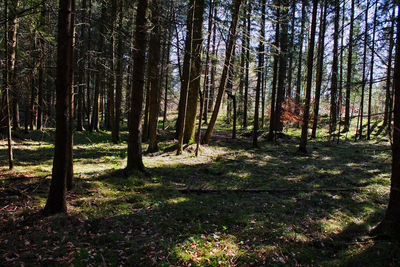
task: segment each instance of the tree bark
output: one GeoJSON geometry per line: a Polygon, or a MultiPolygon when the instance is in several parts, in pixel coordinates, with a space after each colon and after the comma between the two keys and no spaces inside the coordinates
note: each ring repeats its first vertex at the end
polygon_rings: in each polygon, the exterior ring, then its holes
{"type": "Polygon", "coordinates": [[[365,94],[366,78],[366,66],[367,48],[368,28],[368,18],[369,2],[368,0],[366,4],[365,17],[365,29],[364,36],[363,53],[362,74],[361,94],[360,105],[360,118],[358,135],[360,140],[363,139],[363,127],[364,99],[365,94]]]}
{"type": "Polygon", "coordinates": [[[340,0],[335,0],[335,4],[334,9],[335,13],[334,22],[334,32],[333,36],[334,40],[333,48],[332,71],[331,83],[330,94],[331,92],[330,99],[330,117],[329,138],[336,129],[337,117],[337,97],[338,75],[338,53],[339,31],[340,9],[340,0]]]}
{"type": "Polygon", "coordinates": [[[248,5],[245,11],[247,10],[247,28],[245,41],[246,57],[245,62],[246,60],[245,67],[245,82],[244,87],[245,85],[244,94],[244,102],[243,121],[243,128],[246,129],[248,125],[248,105],[249,85],[249,81],[250,59],[250,46],[251,24],[251,12],[252,8],[251,5],[251,1],[249,0],[247,5],[248,5]]]}
{"type": "Polygon", "coordinates": [[[187,110],[185,120],[184,143],[194,142],[195,128],[198,101],[199,99],[200,86],[201,82],[202,62],[201,58],[203,37],[202,34],[203,27],[204,0],[196,0],[194,15],[193,28],[192,49],[191,58],[192,56],[191,67],[189,82],[189,87],[187,103],[187,110]]]}
{"type": "Polygon", "coordinates": [[[151,19],[153,26],[152,31],[150,36],[149,47],[149,58],[148,62],[149,66],[149,72],[150,76],[148,77],[150,85],[149,100],[149,128],[148,132],[149,136],[149,143],[148,152],[152,153],[158,151],[157,134],[157,127],[159,111],[160,87],[160,78],[161,65],[161,46],[160,37],[161,31],[160,12],[161,6],[159,0],[153,0],[151,4],[151,19]]]}
{"type": "Polygon", "coordinates": [[[327,9],[327,0],[321,2],[321,8],[320,27],[319,32],[318,49],[317,68],[316,79],[315,96],[314,103],[313,122],[311,138],[316,138],[317,127],[318,123],[319,110],[321,91],[323,75],[324,52],[325,40],[326,23],[327,9]]]}
{"type": "Polygon", "coordinates": [[[287,53],[288,25],[287,21],[288,19],[288,0],[280,0],[280,4],[282,5],[281,15],[281,19],[280,44],[279,64],[278,75],[278,80],[276,97],[275,120],[275,131],[282,131],[283,125],[281,118],[283,111],[282,105],[284,100],[285,95],[285,91],[287,70],[287,57],[288,57],[287,53]]]}
{"type": "Polygon", "coordinates": [[[259,114],[260,96],[262,84],[262,76],[263,72],[264,60],[265,54],[264,56],[265,28],[265,0],[261,0],[261,17],[260,34],[260,38],[258,56],[257,82],[256,89],[255,109],[254,116],[253,137],[253,141],[252,143],[253,147],[258,147],[258,140],[259,118],[259,114]]]}
{"type": "Polygon", "coordinates": [[[275,130],[276,130],[275,126],[276,106],[275,108],[276,102],[276,88],[278,72],[278,67],[279,59],[278,54],[280,34],[280,26],[279,22],[280,18],[280,10],[278,7],[276,11],[277,15],[277,19],[278,23],[276,23],[275,36],[275,46],[276,50],[272,60],[274,60],[273,67],[272,89],[271,98],[270,122],[269,127],[269,133],[267,137],[267,141],[271,142],[274,140],[275,134],[275,130]]]}
{"type": "Polygon", "coordinates": [[[147,42],[147,17],[149,1],[147,0],[138,0],[137,14],[135,23],[136,27],[135,37],[133,74],[132,79],[131,108],[129,118],[128,155],[127,165],[126,169],[129,171],[134,170],[144,171],[144,166],[142,158],[142,152],[141,129],[143,97],[145,62],[145,57],[147,42]]]}
{"type": "Polygon", "coordinates": [[[72,70],[73,50],[73,31],[74,25],[72,12],[74,8],[74,0],[59,0],[59,6],[57,48],[57,65],[56,88],[56,131],[54,155],[52,178],[48,198],[43,213],[47,215],[63,212],[67,212],[66,201],[66,184],[68,168],[67,158],[68,142],[69,136],[72,134],[69,129],[69,116],[68,112],[71,100],[72,88],[71,74],[72,70]]]}
{"type": "Polygon", "coordinates": [[[311,92],[312,83],[313,65],[314,50],[315,40],[316,24],[316,20],[318,4],[318,0],[313,0],[312,20],[311,27],[311,32],[309,46],[308,50],[307,65],[307,74],[306,95],[305,104],[303,118],[303,122],[302,127],[300,144],[298,150],[299,152],[303,153],[307,153],[307,148],[308,130],[309,114],[310,110],[311,92]]]}
{"type": "MultiPolygon", "coordinates": [[[[392,172],[390,192],[389,201],[385,216],[382,222],[374,229],[372,234],[377,234],[386,236],[390,238],[396,238],[398,241],[400,226],[400,155],[400,38],[397,38],[396,42],[395,63],[393,79],[394,103],[394,127],[392,149],[392,172]]],[[[397,23],[397,36],[400,36],[400,4],[397,3],[398,10],[397,23]]]]}
{"type": "Polygon", "coordinates": [[[377,3],[375,3],[375,8],[373,24],[373,33],[372,38],[371,55],[370,72],[369,89],[368,110],[367,135],[367,140],[370,140],[371,131],[372,131],[370,124],[371,124],[372,100],[372,93],[373,79],[374,65],[375,45],[376,25],[377,16],[377,12],[378,6],[377,8],[377,3]]]}
{"type": "Polygon", "coordinates": [[[299,45],[300,45],[299,49],[298,68],[296,85],[295,106],[294,113],[297,115],[301,114],[300,113],[300,107],[301,93],[302,73],[303,52],[304,29],[305,28],[306,18],[306,10],[307,2],[306,0],[302,0],[301,22],[301,26],[299,40],[299,45]]]}
{"type": "Polygon", "coordinates": [[[351,7],[350,22],[349,41],[348,56],[347,73],[346,88],[345,109],[345,114],[344,127],[343,132],[345,132],[349,131],[350,123],[350,100],[352,81],[352,73],[353,65],[352,61],[353,53],[353,43],[354,21],[354,4],[355,6],[354,0],[351,0],[351,7]]]}
{"type": "Polygon", "coordinates": [[[122,34],[123,28],[123,20],[124,16],[123,9],[123,2],[119,3],[119,7],[118,34],[117,52],[116,73],[116,84],[115,91],[116,95],[115,100],[115,110],[114,112],[115,116],[114,125],[112,133],[112,140],[115,144],[119,143],[120,139],[119,134],[120,136],[120,129],[122,110],[122,94],[123,72],[123,58],[124,54],[123,33],[122,34]]]}

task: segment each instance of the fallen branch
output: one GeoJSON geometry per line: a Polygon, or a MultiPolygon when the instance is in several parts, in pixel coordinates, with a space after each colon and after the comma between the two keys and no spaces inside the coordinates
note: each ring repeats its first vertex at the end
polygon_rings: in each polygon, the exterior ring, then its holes
{"type": "Polygon", "coordinates": [[[212,189],[190,188],[176,188],[171,190],[177,191],[183,193],[274,193],[297,192],[340,192],[359,191],[367,188],[363,187],[355,187],[351,188],[279,188],[257,189],[212,189]]]}

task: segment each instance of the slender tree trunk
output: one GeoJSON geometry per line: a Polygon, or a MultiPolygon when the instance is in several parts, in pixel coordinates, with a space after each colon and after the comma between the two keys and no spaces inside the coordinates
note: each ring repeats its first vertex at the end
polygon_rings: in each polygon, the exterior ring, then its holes
{"type": "Polygon", "coordinates": [[[355,5],[354,0],[351,0],[351,8],[350,21],[349,42],[348,54],[347,75],[346,88],[345,109],[345,116],[344,127],[343,131],[345,132],[349,131],[350,123],[350,98],[352,82],[352,71],[353,65],[352,61],[353,53],[353,43],[354,21],[354,11],[355,5]]]}
{"type": "MultiPolygon", "coordinates": [[[[276,102],[276,89],[278,73],[278,68],[279,58],[278,54],[280,34],[280,26],[279,22],[277,22],[275,28],[276,26],[275,35],[275,46],[276,50],[273,59],[274,60],[273,67],[272,91],[271,96],[271,105],[270,118],[269,133],[267,137],[267,141],[271,142],[274,140],[276,127],[275,129],[275,122],[276,110],[275,106],[276,102]]],[[[278,7],[276,11],[277,13],[277,21],[281,20],[280,19],[280,10],[278,7]]]]}
{"type": "Polygon", "coordinates": [[[123,71],[123,58],[124,54],[123,37],[122,30],[123,32],[123,19],[124,15],[123,10],[123,1],[119,4],[118,35],[117,51],[116,74],[116,89],[115,108],[114,115],[115,113],[114,125],[112,133],[112,139],[115,144],[119,143],[120,139],[119,136],[120,132],[120,128],[122,109],[122,93],[123,71]]]}
{"type": "Polygon", "coordinates": [[[19,4],[19,0],[11,1],[10,12],[10,24],[8,27],[8,53],[9,61],[8,65],[9,69],[8,68],[9,76],[9,88],[11,95],[8,96],[11,97],[11,110],[13,126],[13,129],[19,129],[19,99],[21,96],[16,83],[16,73],[15,69],[16,63],[17,34],[18,28],[18,20],[17,9],[19,4]]]}
{"type": "MultiPolygon", "coordinates": [[[[45,43],[42,37],[39,38],[40,57],[38,81],[38,108],[37,129],[40,131],[44,130],[43,129],[43,125],[44,105],[44,74],[45,76],[44,66],[45,58],[44,60],[45,54],[45,43]]],[[[41,27],[45,27],[45,17],[46,13],[45,8],[45,3],[43,3],[42,9],[40,15],[40,25],[41,27]]]]}
{"type": "Polygon", "coordinates": [[[315,40],[316,24],[316,20],[318,5],[318,0],[313,0],[312,20],[311,27],[310,41],[309,44],[307,62],[307,74],[306,95],[305,104],[303,118],[301,137],[300,143],[298,151],[302,153],[307,153],[307,148],[308,130],[309,114],[310,110],[311,92],[312,83],[313,65],[314,50],[315,40]]]}
{"type": "Polygon", "coordinates": [[[167,121],[168,101],[168,93],[170,84],[169,80],[170,74],[170,59],[171,45],[172,31],[172,27],[169,27],[168,30],[167,48],[166,55],[166,61],[165,78],[165,82],[164,99],[164,103],[163,120],[162,129],[164,130],[166,129],[165,125],[167,121]]]}
{"type": "Polygon", "coordinates": [[[291,12],[290,16],[291,18],[291,32],[289,45],[288,49],[289,61],[287,79],[288,79],[286,91],[286,97],[288,101],[288,106],[290,112],[291,110],[292,88],[292,76],[293,68],[292,70],[293,64],[293,59],[294,61],[293,53],[294,39],[295,33],[294,28],[295,30],[296,7],[296,2],[298,1],[292,1],[291,12]]]}
{"type": "MultiPolygon", "coordinates": [[[[77,113],[76,111],[77,126],[76,131],[84,131],[83,122],[84,113],[83,115],[84,108],[83,106],[84,104],[84,95],[85,73],[85,69],[87,62],[86,60],[88,51],[86,50],[87,46],[83,41],[79,48],[79,56],[80,58],[78,80],[79,78],[77,89],[78,87],[77,100],[77,113]]],[[[84,22],[81,27],[80,32],[80,36],[82,39],[86,39],[85,33],[87,32],[87,26],[85,16],[86,18],[87,6],[87,1],[83,0],[81,10],[81,17],[84,22]]]]}
{"type": "MultiPolygon", "coordinates": [[[[215,81],[217,60],[216,61],[218,51],[216,43],[216,22],[214,19],[213,31],[212,52],[212,56],[214,59],[211,63],[210,84],[209,92],[208,111],[209,112],[212,110],[214,102],[214,97],[216,85],[215,81]]],[[[214,7],[214,17],[216,17],[217,11],[216,7],[215,9],[214,7]]]]}
{"type": "Polygon", "coordinates": [[[178,108],[178,116],[176,126],[176,136],[179,140],[179,136],[182,130],[182,134],[183,136],[185,126],[184,124],[186,120],[187,106],[188,93],[190,84],[190,76],[192,56],[192,46],[193,48],[192,38],[194,33],[193,24],[194,19],[195,15],[195,8],[196,0],[190,0],[187,18],[187,24],[185,44],[184,58],[182,74],[181,79],[181,83],[180,96],[178,108]]]}
{"type": "Polygon", "coordinates": [[[206,85],[208,81],[208,77],[210,58],[210,51],[211,37],[214,20],[213,16],[214,10],[214,2],[215,1],[211,0],[209,4],[209,11],[208,30],[206,52],[206,58],[204,76],[203,93],[202,97],[204,105],[201,105],[200,108],[199,122],[197,136],[196,143],[197,141],[195,154],[197,158],[199,152],[201,135],[202,117],[204,111],[207,115],[207,107],[205,104],[205,91],[207,86],[206,85]]]}
{"type": "Polygon", "coordinates": [[[87,63],[86,86],[86,109],[88,130],[93,132],[92,113],[92,104],[93,106],[92,97],[92,87],[93,83],[92,81],[93,77],[91,69],[92,61],[91,53],[92,53],[91,49],[92,45],[92,35],[91,30],[92,26],[91,22],[92,12],[92,0],[88,0],[88,5],[89,3],[88,10],[88,21],[87,34],[88,38],[87,43],[87,52],[86,59],[87,63]]]}
{"type": "Polygon", "coordinates": [[[247,7],[247,19],[247,28],[245,42],[246,55],[245,80],[244,104],[243,119],[243,128],[246,129],[248,124],[248,105],[249,85],[249,80],[250,60],[250,45],[251,25],[251,4],[250,0],[248,0],[247,7]]]}
{"type": "Polygon", "coordinates": [[[317,127],[318,123],[319,110],[321,91],[323,75],[324,52],[325,40],[326,20],[327,10],[326,12],[327,6],[327,0],[321,2],[321,10],[320,25],[318,45],[318,52],[316,80],[314,107],[313,122],[311,138],[316,138],[317,127]]]}
{"type": "Polygon", "coordinates": [[[283,6],[281,12],[281,20],[284,22],[280,24],[282,29],[280,33],[280,47],[279,62],[278,79],[276,104],[275,115],[275,131],[282,131],[283,125],[281,118],[283,111],[282,105],[284,100],[285,95],[285,91],[287,70],[287,50],[288,26],[287,22],[288,16],[288,0],[280,0],[281,5],[283,6]]]}
{"type": "Polygon", "coordinates": [[[345,16],[346,2],[343,2],[342,14],[341,35],[341,41],[340,60],[340,64],[339,83],[338,104],[338,109],[339,127],[337,136],[337,140],[339,143],[341,133],[342,115],[343,93],[342,95],[343,89],[343,80],[344,60],[343,56],[344,48],[344,28],[345,16]]]}
{"type": "MultiPolygon", "coordinates": [[[[4,74],[4,81],[5,107],[7,131],[8,151],[9,167],[10,171],[14,167],[13,154],[13,148],[11,130],[10,114],[10,110],[9,91],[10,91],[9,86],[10,64],[12,60],[11,54],[9,50],[9,46],[8,29],[8,21],[6,18],[4,29],[4,40],[5,52],[6,60],[4,74]]],[[[5,17],[8,18],[8,0],[5,0],[4,4],[5,12],[5,17]]]]}
{"type": "Polygon", "coordinates": [[[363,122],[364,104],[366,80],[366,66],[367,48],[368,28],[368,18],[369,2],[368,0],[366,4],[365,19],[365,27],[364,38],[363,53],[362,74],[361,94],[360,105],[360,118],[358,135],[360,140],[363,139],[363,122]]]}
{"type": "Polygon", "coordinates": [[[74,0],[59,0],[59,7],[57,49],[57,65],[56,88],[56,131],[54,157],[52,177],[49,194],[46,205],[43,211],[45,215],[49,215],[67,211],[66,202],[66,187],[68,167],[68,157],[66,151],[68,151],[68,140],[71,134],[69,127],[69,110],[72,92],[72,83],[71,79],[73,54],[73,17],[72,13],[74,8],[74,0]]]}
{"type": "Polygon", "coordinates": [[[142,156],[141,126],[142,116],[143,95],[145,64],[145,56],[147,43],[146,39],[147,23],[147,17],[149,1],[147,0],[139,0],[138,3],[136,21],[135,20],[136,30],[135,35],[134,60],[132,82],[131,105],[131,109],[129,119],[128,154],[127,167],[125,168],[129,171],[134,170],[144,171],[144,166],[142,156]]]}
{"type": "Polygon", "coordinates": [[[195,10],[196,0],[191,0],[187,20],[188,22],[185,45],[185,52],[184,63],[181,82],[181,92],[179,104],[178,109],[178,116],[176,128],[176,133],[178,140],[178,144],[177,155],[182,154],[183,150],[184,134],[187,109],[187,104],[190,82],[192,60],[193,42],[192,42],[194,31],[193,23],[195,16],[195,10]]]}
{"type": "Polygon", "coordinates": [[[306,10],[307,2],[306,0],[302,0],[301,25],[299,40],[299,49],[298,68],[296,85],[295,106],[294,114],[299,115],[300,113],[300,106],[301,94],[302,74],[303,50],[304,31],[306,20],[306,10]]]}
{"type": "Polygon", "coordinates": [[[151,19],[153,26],[152,31],[150,36],[149,47],[149,58],[148,62],[149,66],[149,72],[150,76],[148,78],[150,83],[149,104],[149,143],[148,152],[152,153],[158,151],[157,134],[157,128],[159,109],[160,87],[160,79],[161,63],[160,59],[161,49],[160,37],[161,31],[160,26],[160,13],[161,5],[159,0],[153,0],[151,4],[151,19]]]}
{"type": "Polygon", "coordinates": [[[370,73],[369,90],[368,109],[368,113],[367,132],[367,140],[371,140],[370,139],[371,132],[372,130],[370,126],[371,122],[372,100],[372,93],[373,79],[374,65],[375,45],[376,25],[377,15],[377,11],[378,7],[377,6],[377,1],[375,4],[375,8],[373,24],[373,32],[372,41],[371,54],[370,73]]]}
{"type": "Polygon", "coordinates": [[[387,132],[391,133],[392,113],[393,99],[391,91],[391,86],[392,60],[392,53],[394,45],[394,36],[395,14],[395,6],[396,8],[395,4],[393,8],[392,19],[392,23],[390,35],[389,53],[388,58],[387,78],[386,81],[386,90],[385,111],[385,117],[387,121],[385,125],[385,118],[383,127],[387,124],[387,132]]]}
{"type": "Polygon", "coordinates": [[[259,117],[260,92],[261,91],[262,83],[262,77],[264,62],[264,56],[265,22],[265,0],[261,0],[261,17],[260,34],[260,38],[258,59],[257,80],[256,90],[255,109],[254,116],[253,139],[253,147],[258,147],[258,142],[259,117]]]}
{"type": "Polygon", "coordinates": [[[339,31],[340,9],[340,0],[335,0],[335,4],[334,8],[335,10],[334,25],[334,36],[333,34],[334,41],[333,48],[332,71],[331,85],[330,94],[331,92],[330,101],[330,116],[329,139],[332,134],[336,129],[337,117],[337,104],[338,70],[338,53],[339,31]]]}
{"type": "MultiPolygon", "coordinates": [[[[102,65],[102,61],[101,56],[103,52],[104,46],[104,33],[105,31],[104,27],[104,23],[100,23],[98,42],[98,56],[96,60],[96,72],[95,83],[94,94],[93,105],[92,124],[91,129],[98,131],[99,129],[100,120],[99,116],[100,110],[100,96],[101,90],[104,71],[104,67],[102,65]]],[[[101,10],[101,21],[104,21],[106,16],[106,4],[103,2],[101,10]]]]}
{"type": "Polygon", "coordinates": [[[229,37],[227,49],[226,48],[225,63],[223,69],[219,88],[218,89],[218,93],[213,113],[211,119],[204,137],[203,138],[203,143],[208,144],[210,140],[212,133],[219,111],[221,104],[222,98],[227,82],[227,78],[231,61],[232,56],[236,40],[236,31],[238,22],[240,15],[240,11],[242,0],[235,0],[234,5],[232,20],[231,26],[229,32],[229,37]]]}

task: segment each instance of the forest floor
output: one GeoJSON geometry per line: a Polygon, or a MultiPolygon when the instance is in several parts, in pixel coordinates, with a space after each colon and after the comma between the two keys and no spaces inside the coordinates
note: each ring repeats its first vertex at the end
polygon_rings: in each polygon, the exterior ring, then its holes
{"type": "Polygon", "coordinates": [[[199,157],[194,157],[194,145],[187,147],[183,155],[175,156],[174,141],[168,141],[166,132],[160,144],[161,152],[143,156],[149,174],[125,174],[127,133],[123,133],[123,142],[119,145],[112,145],[109,132],[89,133],[75,133],[74,159],[75,187],[67,196],[69,213],[43,218],[39,211],[44,207],[49,187],[52,164],[54,130],[42,132],[15,132],[15,170],[7,171],[6,141],[0,141],[0,265],[51,266],[55,265],[94,266],[120,265],[137,266],[220,266],[249,265],[290,266],[301,265],[398,266],[400,262],[400,245],[395,242],[374,239],[368,233],[383,218],[388,199],[390,180],[391,150],[388,140],[375,138],[371,141],[343,141],[330,144],[322,138],[309,142],[309,155],[297,154],[298,132],[291,133],[292,137],[278,140],[273,145],[260,138],[260,148],[252,149],[250,138],[241,137],[235,140],[224,137],[223,132],[207,147],[203,147],[199,157]],[[265,189],[258,193],[243,189],[265,189]]]}

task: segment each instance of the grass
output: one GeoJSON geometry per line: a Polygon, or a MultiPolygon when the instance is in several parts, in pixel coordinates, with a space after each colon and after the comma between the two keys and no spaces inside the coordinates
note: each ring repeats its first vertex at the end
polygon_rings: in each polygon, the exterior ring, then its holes
{"type": "Polygon", "coordinates": [[[67,196],[69,213],[43,218],[39,212],[44,206],[49,186],[53,153],[53,131],[29,133],[16,132],[15,159],[16,170],[7,171],[5,140],[0,142],[0,216],[0,245],[1,265],[67,265],[84,266],[88,265],[169,266],[245,266],[249,265],[290,266],[296,265],[349,266],[399,265],[400,261],[400,248],[398,243],[370,238],[369,231],[382,219],[388,201],[391,155],[389,143],[383,138],[375,138],[371,141],[352,142],[350,138],[337,144],[329,144],[323,137],[309,142],[309,155],[297,154],[298,133],[289,128],[286,133],[293,137],[273,145],[260,138],[260,148],[253,149],[249,138],[242,138],[232,141],[220,131],[210,146],[202,148],[200,158],[193,157],[194,146],[189,146],[182,155],[176,156],[171,147],[175,144],[162,136],[160,145],[163,153],[144,155],[144,162],[152,177],[136,173],[128,177],[121,171],[126,165],[126,131],[122,135],[123,143],[113,146],[109,132],[89,133],[75,133],[74,171],[75,175],[75,187],[67,196]],[[295,188],[300,190],[275,193],[222,192],[218,193],[180,193],[175,188],[232,189],[295,188]],[[303,191],[314,188],[348,188],[348,191],[303,191]]]}

